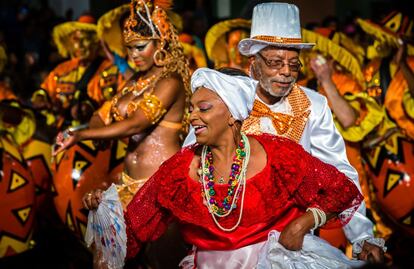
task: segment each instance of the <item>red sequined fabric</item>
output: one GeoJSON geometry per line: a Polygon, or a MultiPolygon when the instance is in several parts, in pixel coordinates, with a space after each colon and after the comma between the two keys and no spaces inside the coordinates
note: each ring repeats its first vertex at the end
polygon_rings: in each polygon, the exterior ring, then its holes
{"type": "MultiPolygon", "coordinates": [[[[239,248],[266,240],[269,231],[274,230],[282,231],[284,227],[294,219],[302,215],[308,207],[318,207],[326,213],[334,213],[347,212],[329,222],[330,227],[346,224],[360,204],[363,198],[354,184],[343,174],[330,165],[324,163],[305,152],[301,146],[288,139],[264,134],[253,137],[261,143],[267,154],[267,164],[264,169],[253,177],[247,180],[244,204],[243,215],[240,225],[233,232],[224,232],[217,227],[203,202],[201,194],[201,186],[197,179],[191,179],[188,174],[190,164],[194,156],[195,146],[184,149],[165,162],[158,171],[140,190],[129,205],[125,214],[127,224],[128,246],[128,257],[134,257],[139,250],[140,242],[155,240],[165,231],[170,221],[174,219],[178,221],[185,240],[201,249],[210,250],[226,250],[239,248]]],[[[241,198],[236,207],[228,217],[218,219],[223,227],[232,227],[237,221],[240,211],[241,198]]],[[[216,198],[220,200],[225,197],[227,190],[227,184],[215,184],[216,198]]]]}

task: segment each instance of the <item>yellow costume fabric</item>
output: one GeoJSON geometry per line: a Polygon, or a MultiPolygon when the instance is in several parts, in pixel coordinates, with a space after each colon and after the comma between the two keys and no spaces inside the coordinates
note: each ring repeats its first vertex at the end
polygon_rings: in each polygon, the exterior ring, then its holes
{"type": "MultiPolygon", "coordinates": [[[[397,124],[403,131],[406,135],[413,139],[414,137],[414,119],[409,115],[413,115],[412,98],[404,98],[408,89],[407,83],[401,70],[398,70],[394,76],[390,84],[386,93],[384,104],[391,118],[395,120],[397,124]]],[[[409,57],[407,61],[411,69],[414,70],[414,57],[409,57]]]]}
{"type": "Polygon", "coordinates": [[[119,185],[117,185],[117,190],[124,210],[126,210],[127,206],[134,196],[138,191],[145,183],[148,179],[147,178],[143,179],[137,179],[139,180],[134,179],[124,172],[122,172],[121,179],[122,183],[119,185]]]}
{"type": "MultiPolygon", "coordinates": [[[[336,72],[332,75],[332,79],[338,91],[353,108],[357,112],[359,116],[355,125],[345,129],[341,126],[334,116],[335,124],[344,139],[351,142],[357,142],[362,141],[365,136],[370,132],[382,121],[384,114],[383,109],[376,103],[375,99],[371,98],[367,93],[362,91],[362,87],[353,79],[351,75],[338,72],[336,72]]],[[[323,88],[319,92],[325,94],[323,88]]]]}
{"type": "MultiPolygon", "coordinates": [[[[36,130],[36,126],[35,117],[33,113],[30,109],[26,109],[20,108],[20,105],[16,102],[15,104],[14,102],[9,105],[20,109],[20,113],[22,114],[22,118],[20,122],[16,125],[12,126],[8,124],[6,124],[2,121],[0,121],[0,129],[8,132],[13,138],[15,143],[19,146],[23,145],[25,143],[32,137],[36,130]]],[[[4,118],[1,114],[0,118],[4,118]]]]}
{"type": "MultiPolygon", "coordinates": [[[[52,71],[49,74],[41,85],[41,87],[47,91],[52,100],[52,101],[61,100],[64,107],[68,107],[76,90],[75,87],[76,83],[80,80],[86,69],[86,68],[79,65],[79,59],[75,58],[64,62],[60,64],[52,71]]],[[[111,94],[117,86],[115,85],[122,81],[121,77],[116,67],[108,60],[104,60],[93,77],[89,82],[87,88],[87,95],[100,104],[105,100],[105,89],[112,88],[111,94]]]]}
{"type": "Polygon", "coordinates": [[[244,29],[249,32],[251,25],[251,21],[239,18],[235,19],[222,21],[214,25],[210,28],[206,34],[205,41],[205,45],[207,57],[214,62],[216,68],[220,67],[227,66],[230,60],[228,55],[227,48],[227,44],[226,35],[227,33],[237,29],[244,29]]]}
{"type": "Polygon", "coordinates": [[[122,31],[120,23],[120,19],[125,13],[129,12],[130,6],[128,3],[111,10],[100,17],[97,24],[97,31],[98,37],[104,41],[108,46],[111,51],[124,58],[127,55],[123,40],[122,39],[122,31]]]}
{"type": "Polygon", "coordinates": [[[414,99],[408,90],[407,89],[404,93],[403,97],[403,101],[404,109],[408,117],[410,117],[413,121],[414,119],[414,99]]]}
{"type": "Polygon", "coordinates": [[[320,34],[302,28],[302,36],[303,42],[314,43],[316,44],[313,50],[317,51],[325,55],[329,55],[344,68],[350,72],[357,81],[362,84],[364,82],[364,78],[359,60],[350,52],[339,44],[336,43],[332,40],[320,34]]]}

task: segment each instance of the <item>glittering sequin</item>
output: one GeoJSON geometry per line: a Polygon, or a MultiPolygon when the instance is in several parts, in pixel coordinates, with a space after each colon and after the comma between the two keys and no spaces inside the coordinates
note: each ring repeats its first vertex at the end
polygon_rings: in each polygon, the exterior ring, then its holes
{"type": "Polygon", "coordinates": [[[307,121],[310,114],[310,101],[304,92],[298,85],[294,85],[293,89],[288,95],[287,99],[292,109],[292,115],[281,113],[272,112],[267,105],[257,100],[255,100],[254,106],[250,116],[243,124],[242,130],[246,133],[251,134],[259,134],[263,132],[260,123],[260,117],[268,117],[271,119],[277,135],[286,137],[296,142],[300,140],[307,121]]]}

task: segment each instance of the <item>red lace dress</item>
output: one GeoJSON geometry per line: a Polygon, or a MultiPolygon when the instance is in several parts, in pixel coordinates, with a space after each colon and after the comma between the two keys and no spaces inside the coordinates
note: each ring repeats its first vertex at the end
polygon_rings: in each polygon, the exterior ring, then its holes
{"type": "MultiPolygon", "coordinates": [[[[267,154],[267,164],[263,170],[251,178],[247,179],[242,220],[239,226],[233,232],[224,232],[217,227],[203,202],[201,191],[202,186],[198,181],[189,177],[189,168],[197,145],[185,148],[164,163],[160,168],[146,183],[135,196],[125,212],[125,219],[127,226],[127,259],[135,256],[139,250],[142,242],[155,240],[162,235],[171,221],[178,221],[183,236],[187,243],[195,245],[199,250],[232,250],[267,240],[268,233],[272,230],[282,231],[286,225],[294,219],[302,215],[308,207],[317,207],[328,213],[339,213],[347,209],[348,214],[344,217],[331,220],[328,224],[344,224],[352,218],[352,213],[357,209],[363,198],[357,188],[347,177],[332,166],[324,163],[305,152],[301,146],[288,139],[265,134],[258,136],[254,136],[263,146],[267,154]]],[[[223,227],[232,227],[238,220],[241,199],[239,199],[237,207],[228,217],[218,219],[223,227]]],[[[226,196],[228,184],[215,184],[216,199],[221,200],[226,196]]]]}

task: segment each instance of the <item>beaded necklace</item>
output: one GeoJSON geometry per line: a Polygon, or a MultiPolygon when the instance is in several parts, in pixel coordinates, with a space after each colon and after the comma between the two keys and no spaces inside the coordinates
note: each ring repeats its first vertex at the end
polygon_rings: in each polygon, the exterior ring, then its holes
{"type": "Polygon", "coordinates": [[[216,193],[214,189],[215,184],[213,175],[214,169],[212,165],[213,161],[211,150],[207,145],[203,147],[201,159],[201,173],[200,177],[202,184],[202,195],[206,201],[206,204],[214,221],[219,228],[224,231],[232,231],[237,228],[241,220],[243,212],[245,190],[247,166],[250,156],[250,146],[248,139],[244,133],[242,133],[242,138],[238,146],[233,162],[229,179],[227,195],[221,203],[217,201],[214,197],[216,193]],[[240,213],[237,223],[232,228],[225,228],[220,225],[215,217],[225,217],[229,215],[235,207],[240,196],[242,193],[240,213]]]}
{"type": "Polygon", "coordinates": [[[140,96],[155,80],[157,76],[155,75],[153,75],[149,77],[145,79],[144,79],[140,77],[137,81],[134,81],[132,87],[125,87],[122,91],[122,95],[124,95],[127,93],[132,91],[133,95],[136,96],[140,96]]]}

